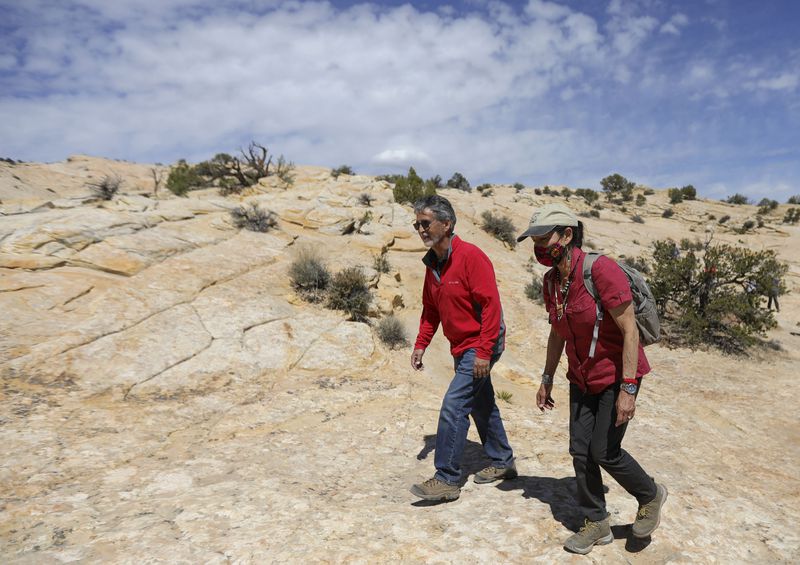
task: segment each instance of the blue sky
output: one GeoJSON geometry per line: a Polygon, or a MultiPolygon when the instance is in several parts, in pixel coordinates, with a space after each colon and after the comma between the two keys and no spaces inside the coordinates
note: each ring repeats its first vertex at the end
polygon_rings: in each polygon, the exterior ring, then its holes
{"type": "Polygon", "coordinates": [[[413,164],[422,176],[463,174],[472,182],[516,182],[598,188],[600,179],[613,172],[656,188],[693,184],[704,197],[721,198],[737,192],[784,201],[800,189],[800,2],[789,0],[576,0],[569,2],[430,2],[282,2],[251,0],[0,0],[0,157],[55,162],[77,152],[143,162],[199,161],[257,140],[296,163],[329,166],[348,164],[364,174],[399,172],[413,164]]]}

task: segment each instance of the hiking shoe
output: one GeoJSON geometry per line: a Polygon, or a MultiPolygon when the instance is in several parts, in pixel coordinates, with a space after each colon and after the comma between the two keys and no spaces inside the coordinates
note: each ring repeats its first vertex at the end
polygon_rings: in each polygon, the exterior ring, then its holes
{"type": "Polygon", "coordinates": [[[632,529],[632,533],[634,537],[643,538],[651,535],[658,526],[660,522],[660,517],[661,509],[667,497],[668,493],[666,487],[660,484],[656,484],[657,488],[657,493],[654,500],[644,505],[640,505],[632,529]]]}
{"type": "Polygon", "coordinates": [[[598,521],[591,521],[586,517],[584,524],[579,531],[568,538],[563,547],[570,552],[581,554],[588,554],[594,545],[603,545],[611,543],[614,539],[610,526],[608,518],[598,521]]]}
{"type": "Polygon", "coordinates": [[[434,477],[422,483],[413,485],[410,489],[411,493],[425,500],[434,501],[450,501],[458,499],[460,495],[460,487],[457,485],[450,485],[434,477]]]}
{"type": "Polygon", "coordinates": [[[516,469],[515,462],[512,461],[511,465],[507,467],[499,467],[491,466],[487,467],[475,474],[473,481],[478,484],[482,484],[489,483],[500,480],[512,479],[516,478],[518,474],[516,469]]]}

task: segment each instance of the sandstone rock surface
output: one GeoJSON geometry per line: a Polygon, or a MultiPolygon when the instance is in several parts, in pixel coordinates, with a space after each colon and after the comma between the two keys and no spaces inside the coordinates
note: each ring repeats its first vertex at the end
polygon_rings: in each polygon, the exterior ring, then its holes
{"type": "MultiPolygon", "coordinates": [[[[507,351],[493,373],[494,387],[514,395],[500,405],[522,476],[496,486],[466,483],[458,502],[429,506],[416,501],[407,487],[431,475],[438,408],[453,369],[446,342],[440,333],[425,357],[426,371],[415,374],[408,366],[409,350],[388,350],[369,324],[348,321],[344,314],[299,300],[288,281],[287,271],[298,250],[307,245],[321,251],[332,271],[359,264],[370,274],[376,316],[394,312],[413,340],[419,315],[423,247],[410,229],[411,209],[393,202],[389,185],[369,177],[344,175],[334,180],[322,167],[300,167],[295,184],[288,189],[268,179],[242,199],[200,190],[186,198],[152,194],[148,166],[80,156],[58,164],[0,164],[0,559],[4,563],[309,563],[576,563],[780,563],[800,560],[800,428],[796,411],[800,334],[800,229],[771,222],[746,240],[751,247],[775,249],[790,265],[789,288],[771,336],[783,349],[755,351],[744,359],[654,345],[646,350],[655,371],[647,379],[624,446],[671,491],[661,526],[648,545],[625,540],[636,510],[636,502],[611,480],[607,497],[616,540],[583,558],[565,553],[560,545],[581,519],[572,502],[575,482],[567,446],[568,406],[563,361],[558,373],[554,412],[540,415],[534,401],[549,329],[542,307],[524,298],[530,247],[508,248],[479,229],[483,209],[509,215],[521,229],[533,209],[550,198],[498,185],[490,198],[446,189],[459,214],[458,234],[482,247],[494,261],[509,331],[507,351]],[[278,228],[266,234],[236,230],[227,212],[242,201],[254,201],[278,214],[278,228]],[[124,178],[123,193],[109,203],[93,200],[84,185],[111,172],[124,178]],[[390,273],[378,275],[371,267],[380,253],[390,261],[390,273]],[[374,197],[370,207],[362,204],[364,192],[374,197]]],[[[641,255],[653,239],[700,236],[709,225],[706,213],[747,216],[746,209],[708,201],[683,202],[672,220],[660,218],[668,198],[661,191],[648,199],[642,225],[613,210],[587,220],[589,242],[613,254],[641,255]]],[[[468,476],[487,464],[473,428],[464,461],[468,476]]],[[[734,243],[739,236],[720,232],[715,238],[734,243]]]]}

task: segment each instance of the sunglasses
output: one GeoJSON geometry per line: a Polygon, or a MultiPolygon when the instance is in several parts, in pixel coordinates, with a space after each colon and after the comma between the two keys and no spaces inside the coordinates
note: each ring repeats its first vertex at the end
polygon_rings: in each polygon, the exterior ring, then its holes
{"type": "Polygon", "coordinates": [[[424,230],[428,230],[428,229],[433,221],[434,220],[420,220],[422,221],[417,221],[412,224],[413,228],[418,231],[421,226],[424,230]]]}

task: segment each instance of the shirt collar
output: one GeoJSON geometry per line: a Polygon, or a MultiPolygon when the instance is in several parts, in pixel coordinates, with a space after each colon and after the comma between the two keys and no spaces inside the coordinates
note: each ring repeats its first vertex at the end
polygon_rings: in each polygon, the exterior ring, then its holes
{"type": "Polygon", "coordinates": [[[443,258],[440,260],[433,249],[429,249],[427,253],[423,256],[422,260],[425,265],[433,270],[440,271],[446,264],[452,255],[454,247],[457,247],[459,239],[454,233],[451,237],[448,249],[443,258]]]}

